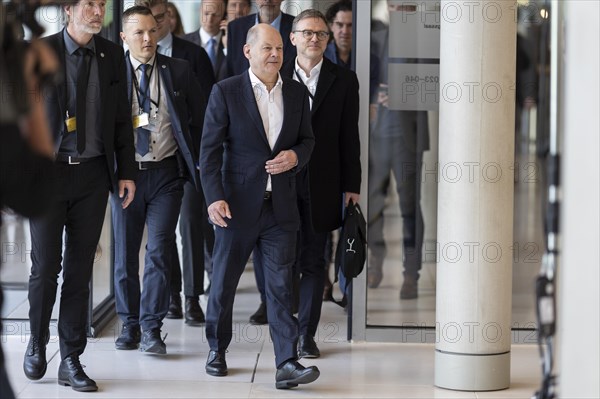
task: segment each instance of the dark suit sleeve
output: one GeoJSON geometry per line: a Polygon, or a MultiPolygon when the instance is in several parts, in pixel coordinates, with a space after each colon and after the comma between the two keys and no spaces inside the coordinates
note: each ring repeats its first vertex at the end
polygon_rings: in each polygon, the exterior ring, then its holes
{"type": "Polygon", "coordinates": [[[195,53],[195,64],[194,66],[195,70],[194,72],[202,89],[203,93],[205,93],[205,98],[210,93],[215,82],[213,67],[209,57],[205,50],[199,46],[195,46],[199,49],[195,53]]]}
{"type": "Polygon", "coordinates": [[[360,193],[361,179],[360,144],[358,124],[359,112],[359,84],[355,73],[350,73],[349,76],[343,110],[341,118],[341,128],[340,153],[341,157],[342,187],[343,192],[347,192],[360,193]]]}
{"type": "Polygon", "coordinates": [[[296,167],[297,172],[309,162],[315,143],[314,135],[312,129],[311,114],[308,96],[308,92],[303,86],[303,96],[301,100],[303,104],[302,115],[299,131],[298,144],[289,149],[294,150],[298,158],[298,164],[296,167]]]}
{"type": "Polygon", "coordinates": [[[187,70],[187,87],[189,91],[187,98],[187,105],[189,116],[189,122],[190,134],[192,138],[194,147],[194,156],[197,157],[200,151],[200,144],[202,135],[202,131],[207,104],[207,100],[203,90],[195,77],[191,73],[189,67],[187,70]]]}
{"type": "Polygon", "coordinates": [[[117,98],[111,99],[105,99],[105,101],[117,101],[114,130],[114,143],[117,165],[117,174],[119,180],[134,180],[136,177],[136,172],[135,153],[131,112],[131,106],[128,101],[127,88],[126,67],[124,55],[122,51],[114,51],[113,57],[117,57],[117,64],[119,80],[117,90],[117,98]]]}
{"type": "Polygon", "coordinates": [[[209,98],[204,122],[200,154],[200,172],[203,190],[206,200],[208,206],[216,201],[225,199],[225,195],[222,180],[221,169],[223,162],[223,148],[227,135],[229,123],[229,115],[223,91],[219,84],[215,84],[209,98]]]}

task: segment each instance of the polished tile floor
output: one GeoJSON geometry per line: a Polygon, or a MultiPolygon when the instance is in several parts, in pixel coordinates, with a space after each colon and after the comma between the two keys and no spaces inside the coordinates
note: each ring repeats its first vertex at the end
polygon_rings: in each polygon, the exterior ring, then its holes
{"type": "Polygon", "coordinates": [[[203,327],[188,327],[180,320],[166,320],[162,330],[166,337],[168,355],[161,357],[148,355],[135,351],[116,351],[113,344],[119,331],[119,324],[115,324],[105,329],[99,338],[90,339],[86,351],[81,359],[86,371],[99,384],[99,393],[79,393],[57,384],[57,372],[59,360],[57,336],[53,336],[47,351],[49,364],[46,376],[37,382],[27,380],[22,371],[22,361],[28,338],[28,322],[8,321],[3,330],[12,334],[2,336],[2,344],[6,354],[7,370],[18,398],[191,398],[262,398],[266,397],[351,398],[529,398],[538,387],[539,371],[536,347],[531,345],[512,345],[511,388],[493,392],[450,391],[434,387],[434,346],[427,344],[406,344],[346,342],[346,314],[333,303],[324,303],[322,320],[317,339],[323,357],[319,359],[301,361],[306,365],[318,365],[322,375],[315,383],[287,391],[276,390],[274,386],[275,371],[273,350],[266,326],[258,327],[247,324],[248,317],[259,304],[252,272],[244,273],[237,295],[234,313],[235,330],[232,344],[227,355],[230,375],[226,377],[210,377],[203,371],[208,349],[203,327]]]}

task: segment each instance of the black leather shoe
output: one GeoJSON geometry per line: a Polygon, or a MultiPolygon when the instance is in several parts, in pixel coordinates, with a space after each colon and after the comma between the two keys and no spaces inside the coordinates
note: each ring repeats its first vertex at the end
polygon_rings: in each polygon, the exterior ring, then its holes
{"type": "Polygon", "coordinates": [[[418,284],[417,279],[411,276],[405,276],[400,292],[400,299],[405,300],[410,299],[414,299],[418,297],[418,284]]]}
{"type": "Polygon", "coordinates": [[[160,329],[153,329],[148,331],[144,331],[141,338],[140,351],[145,352],[151,354],[156,354],[163,355],[167,353],[166,349],[166,345],[160,335],[160,329]]]}
{"type": "Polygon", "coordinates": [[[300,384],[307,384],[313,382],[320,376],[320,372],[316,366],[311,366],[306,368],[294,360],[289,360],[276,370],[276,389],[289,389],[297,386],[300,384]]]}
{"type": "Polygon", "coordinates": [[[120,335],[115,342],[115,348],[121,350],[133,350],[138,349],[141,338],[140,326],[133,326],[123,325],[122,330],[120,335]]]}
{"type": "Polygon", "coordinates": [[[200,306],[198,298],[186,298],[185,305],[185,323],[191,326],[202,326],[205,322],[205,316],[200,306]]]}
{"type": "Polygon", "coordinates": [[[169,309],[165,317],[168,319],[179,319],[183,318],[182,305],[181,297],[179,293],[171,293],[170,300],[169,309]]]}
{"type": "Polygon", "coordinates": [[[333,301],[333,294],[332,296],[333,289],[333,285],[328,276],[325,279],[325,283],[323,291],[323,301],[333,301]]]}
{"type": "Polygon", "coordinates": [[[47,369],[46,352],[46,348],[49,338],[41,338],[31,335],[24,357],[23,368],[26,377],[31,380],[40,380],[45,374],[47,369]]]}
{"type": "Polygon", "coordinates": [[[78,356],[72,355],[61,361],[58,373],[58,384],[64,386],[71,386],[73,390],[81,392],[88,392],[97,391],[98,389],[96,382],[88,377],[84,371],[78,356]]]}
{"type": "Polygon", "coordinates": [[[320,357],[320,352],[312,336],[306,335],[300,335],[298,343],[298,358],[316,358],[320,357]]]}
{"type": "Polygon", "coordinates": [[[267,312],[266,304],[262,302],[261,303],[257,311],[252,315],[251,315],[249,320],[250,324],[255,325],[263,325],[268,323],[267,312]]]}
{"type": "Polygon", "coordinates": [[[368,288],[378,288],[383,278],[382,269],[370,268],[368,270],[367,278],[368,288]]]}
{"type": "Polygon", "coordinates": [[[214,376],[227,376],[228,372],[225,356],[225,354],[217,351],[211,350],[208,355],[207,362],[205,368],[207,374],[214,376]]]}

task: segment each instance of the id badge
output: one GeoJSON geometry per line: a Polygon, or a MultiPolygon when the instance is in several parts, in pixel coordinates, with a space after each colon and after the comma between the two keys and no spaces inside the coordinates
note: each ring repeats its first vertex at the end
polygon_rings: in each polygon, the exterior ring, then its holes
{"type": "Polygon", "coordinates": [[[156,132],[158,133],[161,125],[162,119],[159,113],[157,111],[154,115],[149,118],[149,122],[147,127],[146,127],[149,131],[156,132]]]}
{"type": "Polygon", "coordinates": [[[132,118],[133,126],[134,128],[145,127],[149,124],[149,117],[148,113],[145,113],[145,112],[138,115],[133,116],[132,118]]]}
{"type": "Polygon", "coordinates": [[[76,117],[66,118],[65,123],[67,128],[67,132],[70,133],[75,131],[76,129],[76,117]]]}

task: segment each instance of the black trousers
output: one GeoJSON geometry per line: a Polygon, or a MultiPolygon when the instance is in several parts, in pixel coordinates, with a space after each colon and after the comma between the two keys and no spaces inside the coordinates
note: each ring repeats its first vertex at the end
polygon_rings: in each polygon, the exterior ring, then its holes
{"type": "Polygon", "coordinates": [[[226,351],[232,339],[233,329],[232,317],[235,292],[249,256],[253,249],[260,253],[265,277],[264,281],[270,332],[274,347],[276,367],[281,366],[285,361],[297,358],[296,349],[298,330],[298,323],[292,312],[292,268],[295,261],[297,231],[283,231],[275,220],[271,200],[265,200],[262,209],[262,213],[256,226],[243,229],[216,228],[215,233],[214,262],[213,277],[206,318],[206,334],[211,350],[226,351]]]}
{"type": "Polygon", "coordinates": [[[204,278],[205,266],[208,262],[212,262],[212,249],[214,245],[214,231],[208,220],[207,206],[202,192],[198,192],[192,183],[186,182],[184,188],[184,193],[180,212],[179,225],[179,231],[182,241],[182,264],[180,260],[175,242],[174,244],[172,260],[171,283],[170,290],[172,294],[179,294],[182,290],[182,269],[183,271],[183,291],[185,296],[194,297],[204,294],[204,278]]]}
{"type": "Polygon", "coordinates": [[[99,157],[89,162],[73,165],[62,163],[57,164],[56,173],[57,201],[43,217],[30,219],[32,246],[31,258],[32,265],[29,283],[29,316],[32,335],[44,339],[49,333],[49,324],[57,290],[59,272],[63,270],[63,282],[60,297],[60,311],[58,325],[61,359],[71,355],[82,355],[86,345],[89,298],[89,286],[94,260],[94,256],[101,232],[105,214],[110,183],[107,165],[104,157],[99,157]],[[63,259],[63,232],[65,233],[64,254],[63,259]]]}

